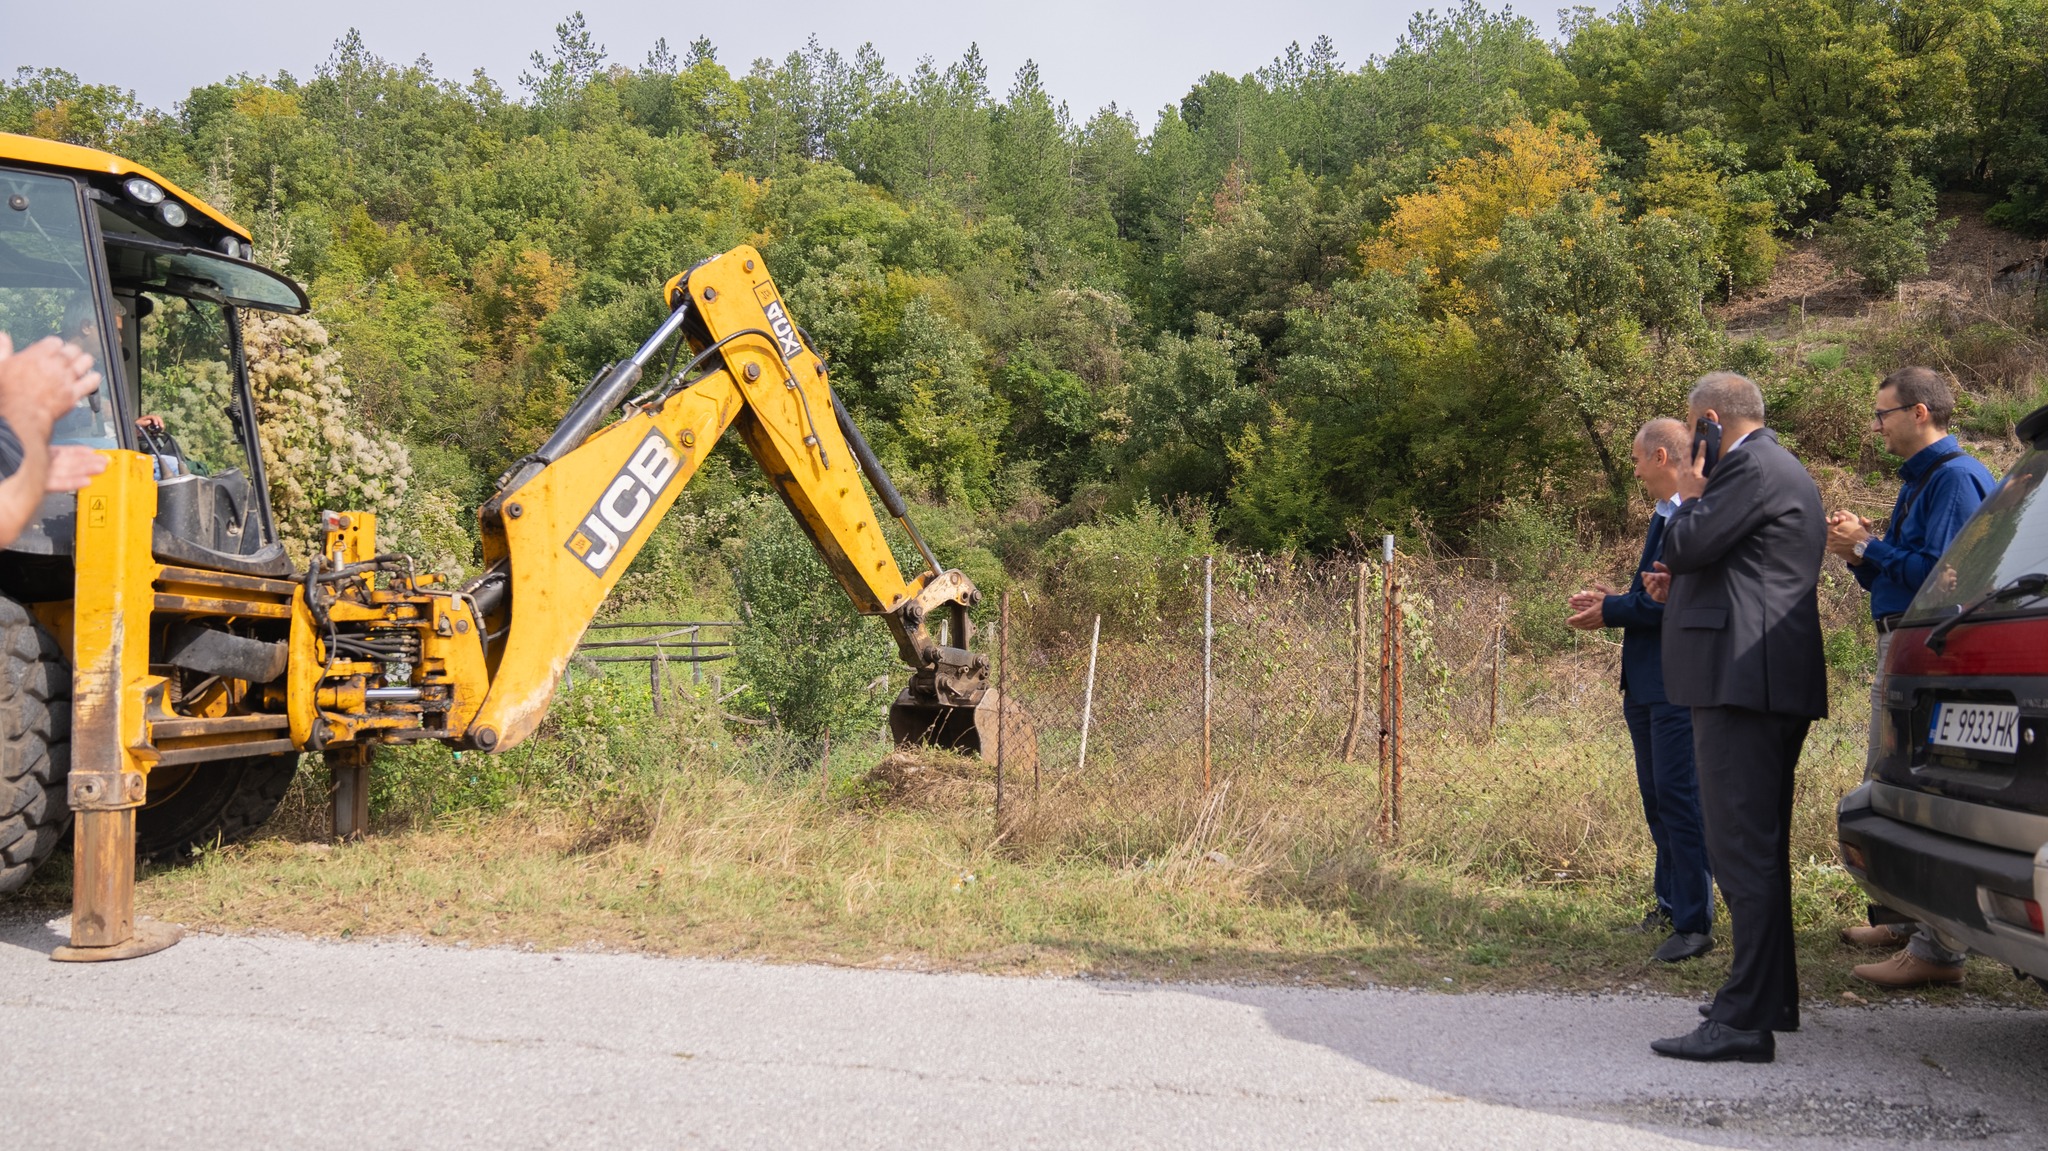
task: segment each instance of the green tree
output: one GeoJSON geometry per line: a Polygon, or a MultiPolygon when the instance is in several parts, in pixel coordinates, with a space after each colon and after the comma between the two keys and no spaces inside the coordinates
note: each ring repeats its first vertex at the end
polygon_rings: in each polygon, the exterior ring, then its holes
{"type": "Polygon", "coordinates": [[[1657,381],[1674,377],[1658,349],[1685,346],[1706,334],[1699,302],[1710,281],[1699,257],[1699,238],[1671,219],[1653,215],[1627,221],[1591,193],[1567,193],[1553,208],[1504,222],[1498,248],[1478,265],[1475,277],[1492,322],[1481,330],[1498,342],[1501,370],[1581,432],[1605,479],[1607,500],[1618,510],[1631,488],[1624,446],[1644,418],[1670,406],[1657,381]]]}

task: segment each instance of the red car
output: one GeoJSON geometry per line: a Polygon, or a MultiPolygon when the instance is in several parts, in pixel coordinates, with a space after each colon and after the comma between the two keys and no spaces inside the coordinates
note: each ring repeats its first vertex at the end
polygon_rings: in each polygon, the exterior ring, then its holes
{"type": "Polygon", "coordinates": [[[1948,945],[1988,956],[2048,983],[2048,934],[2044,934],[2043,906],[2048,903],[2048,481],[2048,406],[2021,420],[2017,434],[2032,446],[1953,541],[1899,624],[1883,674],[1886,718],[1866,779],[1839,803],[1838,828],[1843,863],[1874,901],[1932,926],[1948,945]]]}

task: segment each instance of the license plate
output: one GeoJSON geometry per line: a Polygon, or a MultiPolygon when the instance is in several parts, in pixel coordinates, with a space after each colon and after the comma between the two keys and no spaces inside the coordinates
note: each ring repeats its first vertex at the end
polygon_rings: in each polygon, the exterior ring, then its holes
{"type": "Polygon", "coordinates": [[[2018,709],[2016,705],[1944,701],[1935,704],[1929,731],[1929,744],[1940,747],[2000,754],[2017,754],[2019,738],[2018,709]]]}

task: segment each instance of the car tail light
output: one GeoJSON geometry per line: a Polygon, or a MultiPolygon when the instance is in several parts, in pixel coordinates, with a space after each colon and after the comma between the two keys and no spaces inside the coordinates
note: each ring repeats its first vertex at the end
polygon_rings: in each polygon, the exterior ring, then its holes
{"type": "Polygon", "coordinates": [[[1982,889],[1988,909],[1997,918],[2015,926],[2024,925],[2035,934],[2044,934],[2044,922],[2043,911],[2037,900],[2023,899],[1999,892],[1982,889]]]}
{"type": "Polygon", "coordinates": [[[1867,872],[1867,864],[1861,847],[1845,842],[1839,844],[1841,856],[1846,867],[1857,872],[1867,872]]]}
{"type": "Polygon", "coordinates": [[[1943,652],[1935,652],[1924,644],[1929,628],[1901,629],[1894,634],[1885,671],[1895,676],[2048,676],[2048,618],[2032,617],[2024,619],[1991,619],[1968,622],[1949,633],[1943,652]]]}

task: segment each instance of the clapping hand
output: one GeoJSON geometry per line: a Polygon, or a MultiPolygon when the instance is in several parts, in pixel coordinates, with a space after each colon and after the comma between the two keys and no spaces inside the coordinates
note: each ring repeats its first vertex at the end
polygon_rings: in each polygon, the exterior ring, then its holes
{"type": "Polygon", "coordinates": [[[1852,565],[1861,562],[1854,550],[1859,543],[1874,536],[1872,522],[1857,514],[1847,511],[1839,511],[1828,516],[1828,532],[1825,551],[1852,565]]]}
{"type": "Polygon", "coordinates": [[[1671,577],[1667,566],[1659,560],[1653,564],[1653,570],[1643,573],[1643,578],[1645,590],[1652,600],[1661,604],[1667,602],[1669,593],[1671,577]]]}
{"type": "Polygon", "coordinates": [[[49,427],[97,389],[101,381],[90,354],[55,337],[47,337],[16,353],[9,337],[0,332],[0,408],[21,436],[46,435],[49,427]]]}
{"type": "Polygon", "coordinates": [[[1573,613],[1566,621],[1569,626],[1582,630],[1598,630],[1606,626],[1603,616],[1603,605],[1606,597],[1617,594],[1612,588],[1602,582],[1595,581],[1591,586],[1571,596],[1567,604],[1573,613]]]}

